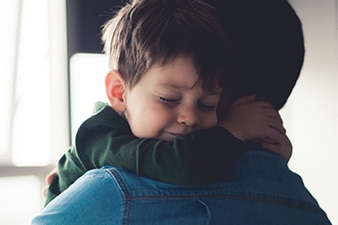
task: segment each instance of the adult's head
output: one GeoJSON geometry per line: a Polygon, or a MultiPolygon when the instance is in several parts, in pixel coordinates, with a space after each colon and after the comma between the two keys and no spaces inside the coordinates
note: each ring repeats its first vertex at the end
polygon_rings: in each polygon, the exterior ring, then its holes
{"type": "Polygon", "coordinates": [[[232,41],[235,53],[235,66],[233,79],[229,87],[234,98],[240,97],[246,95],[255,94],[258,100],[264,100],[270,102],[274,108],[279,109],[285,104],[299,76],[304,58],[304,43],[301,22],[293,9],[286,0],[209,0],[220,11],[220,22],[223,28],[232,41]]]}

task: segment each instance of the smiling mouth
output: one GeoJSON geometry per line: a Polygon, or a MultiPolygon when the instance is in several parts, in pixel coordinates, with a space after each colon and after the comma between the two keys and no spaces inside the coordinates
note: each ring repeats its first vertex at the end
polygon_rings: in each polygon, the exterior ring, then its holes
{"type": "Polygon", "coordinates": [[[163,132],[168,135],[169,135],[170,139],[171,140],[175,139],[184,135],[186,134],[182,133],[174,133],[166,131],[163,132]]]}

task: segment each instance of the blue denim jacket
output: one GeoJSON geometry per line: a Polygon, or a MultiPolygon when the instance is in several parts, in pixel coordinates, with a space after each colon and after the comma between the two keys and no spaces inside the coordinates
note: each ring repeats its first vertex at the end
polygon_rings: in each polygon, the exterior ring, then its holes
{"type": "Polygon", "coordinates": [[[32,225],[41,224],[65,225],[70,224],[100,224],[139,225],[148,224],[165,225],[169,224],[180,225],[208,225],[220,225],[224,224],[235,225],[324,225],[331,224],[326,215],[305,187],[300,176],[290,171],[285,161],[275,154],[263,151],[250,151],[240,158],[233,170],[226,174],[224,182],[205,186],[183,187],[169,184],[144,178],[118,168],[110,167],[89,171],[69,188],[49,204],[40,215],[33,219],[32,225]]]}

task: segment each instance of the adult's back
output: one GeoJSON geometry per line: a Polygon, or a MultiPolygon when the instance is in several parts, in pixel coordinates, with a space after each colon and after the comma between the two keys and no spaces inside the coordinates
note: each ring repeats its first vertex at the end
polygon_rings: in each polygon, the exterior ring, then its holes
{"type": "Polygon", "coordinates": [[[88,172],[48,205],[39,216],[35,218],[32,224],[36,225],[43,224],[63,225],[68,224],[110,224],[141,225],[146,224],[167,225],[171,224],[180,225],[192,224],[227,225],[251,225],[255,224],[264,225],[327,225],[331,224],[325,214],[305,187],[300,176],[290,171],[284,159],[274,154],[251,145],[250,150],[239,160],[233,169],[225,177],[224,182],[211,185],[191,187],[182,187],[148,179],[114,167],[93,170],[88,172]]]}

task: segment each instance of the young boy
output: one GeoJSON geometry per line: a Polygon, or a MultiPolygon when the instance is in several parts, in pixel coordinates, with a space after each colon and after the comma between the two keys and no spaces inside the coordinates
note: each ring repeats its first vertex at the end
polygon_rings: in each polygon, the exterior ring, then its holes
{"type": "Polygon", "coordinates": [[[231,65],[231,51],[228,40],[216,21],[212,7],[200,1],[182,0],[140,0],[124,6],[116,16],[105,25],[103,36],[105,43],[105,51],[109,57],[110,70],[106,78],[106,91],[110,105],[97,105],[96,114],[83,123],[77,133],[75,147],[70,148],[59,161],[57,175],[48,188],[46,204],[63,191],[85,172],[91,169],[109,165],[117,166],[144,176],[175,184],[188,185],[202,184],[219,181],[224,177],[224,171],[246,150],[243,141],[258,141],[264,146],[288,159],[291,148],[278,114],[267,102],[254,102],[253,96],[243,98],[233,104],[227,117],[223,121],[217,122],[216,108],[224,85],[230,77],[231,65]],[[242,126],[237,126],[238,121],[242,122],[242,126]]]}

